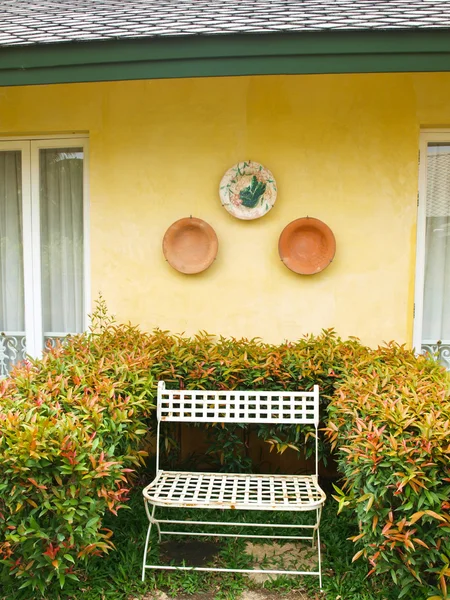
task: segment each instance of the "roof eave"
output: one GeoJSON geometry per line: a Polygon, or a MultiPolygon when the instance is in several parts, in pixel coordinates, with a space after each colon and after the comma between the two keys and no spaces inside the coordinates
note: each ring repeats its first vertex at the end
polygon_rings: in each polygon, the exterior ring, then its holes
{"type": "Polygon", "coordinates": [[[402,72],[425,72],[450,71],[450,29],[417,29],[413,30],[305,32],[293,33],[166,37],[142,38],[20,46],[0,47],[0,86],[27,85],[144,79],[251,75],[349,73],[402,72]]]}

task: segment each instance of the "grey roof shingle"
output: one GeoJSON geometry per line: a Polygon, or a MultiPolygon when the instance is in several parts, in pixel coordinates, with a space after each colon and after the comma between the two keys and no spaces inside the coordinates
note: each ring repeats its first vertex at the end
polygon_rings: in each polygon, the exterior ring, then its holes
{"type": "Polygon", "coordinates": [[[209,35],[239,33],[286,32],[345,30],[373,30],[450,28],[450,0],[444,0],[192,0],[0,0],[0,46],[12,46],[61,42],[189,35],[209,35]]]}

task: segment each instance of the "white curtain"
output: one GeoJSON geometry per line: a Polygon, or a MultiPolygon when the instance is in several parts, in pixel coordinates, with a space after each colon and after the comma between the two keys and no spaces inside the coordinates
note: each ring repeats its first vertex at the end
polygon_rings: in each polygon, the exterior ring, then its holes
{"type": "Polygon", "coordinates": [[[425,343],[435,343],[441,341],[448,344],[450,340],[450,145],[429,145],[427,160],[427,200],[425,270],[424,303],[422,339],[425,343]]]}
{"type": "Polygon", "coordinates": [[[0,332],[24,332],[25,326],[24,315],[23,249],[22,244],[22,196],[21,151],[0,151],[0,158],[0,287],[0,332]]]}
{"type": "Polygon", "coordinates": [[[44,335],[58,333],[74,333],[83,331],[83,318],[84,312],[83,297],[83,149],[74,148],[40,149],[40,208],[41,230],[41,262],[43,325],[44,335]]]}

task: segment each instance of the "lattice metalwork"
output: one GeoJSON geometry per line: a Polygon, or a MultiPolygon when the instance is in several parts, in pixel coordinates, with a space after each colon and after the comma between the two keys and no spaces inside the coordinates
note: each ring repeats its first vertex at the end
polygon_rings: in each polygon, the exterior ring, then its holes
{"type": "Polygon", "coordinates": [[[38,0],[3,0],[0,5],[0,45],[40,44],[79,40],[97,40],[184,35],[208,35],[234,33],[258,33],[290,31],[389,29],[446,28],[450,26],[450,3],[446,1],[426,0],[379,0],[375,2],[363,0],[213,0],[126,0],[38,0]]]}
{"type": "Polygon", "coordinates": [[[318,485],[315,476],[254,475],[248,474],[197,473],[179,472],[167,472],[161,471],[151,485],[144,489],[144,495],[151,503],[161,506],[211,508],[226,508],[250,510],[282,510],[295,511],[310,510],[315,507],[319,507],[325,500],[325,494],[318,485]]]}
{"type": "Polygon", "coordinates": [[[0,378],[7,377],[13,365],[17,364],[17,363],[26,359],[26,338],[24,332],[4,332],[0,334],[0,378]]]}
{"type": "Polygon", "coordinates": [[[317,426],[319,417],[318,408],[319,388],[315,385],[313,390],[309,392],[259,392],[237,391],[205,391],[201,390],[177,391],[160,389],[157,411],[159,420],[163,421],[245,423],[312,424],[317,426]]]}

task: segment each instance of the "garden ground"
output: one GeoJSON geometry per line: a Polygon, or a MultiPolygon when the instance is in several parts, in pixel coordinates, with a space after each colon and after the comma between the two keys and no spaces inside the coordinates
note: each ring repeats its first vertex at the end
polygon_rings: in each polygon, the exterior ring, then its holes
{"type": "MultiPolygon", "coordinates": [[[[317,577],[301,578],[282,576],[276,579],[256,582],[239,574],[209,573],[196,571],[176,572],[161,571],[149,572],[144,583],[140,581],[143,549],[147,524],[142,498],[141,487],[137,485],[131,496],[128,509],[120,510],[117,517],[108,514],[104,525],[114,530],[115,550],[102,557],[92,557],[88,562],[79,584],[67,580],[63,591],[55,582],[47,591],[43,599],[51,600],[218,600],[397,600],[398,592],[392,584],[388,585],[379,577],[366,579],[368,568],[362,559],[353,563],[354,545],[347,538],[357,531],[352,513],[336,515],[337,504],[331,497],[332,489],[327,489],[328,500],[325,505],[321,527],[322,543],[323,594],[319,592],[317,577]]],[[[245,567],[249,565],[249,555],[245,552],[246,542],[242,540],[228,539],[220,547],[218,560],[230,567],[245,567]]],[[[12,587],[4,587],[0,600],[39,600],[43,597],[37,591],[33,597],[29,589],[19,590],[16,581],[12,587]]],[[[169,552],[187,541],[183,540],[174,544],[169,541],[162,548],[166,560],[171,558],[169,552]]],[[[260,546],[262,557],[270,546],[265,543],[260,546]]],[[[285,517],[291,521],[299,515],[292,514],[285,517]]],[[[149,551],[157,553],[158,549],[156,545],[149,551]]]]}
{"type": "MultiPolygon", "coordinates": [[[[317,595],[312,596],[300,591],[287,593],[280,596],[279,592],[272,592],[265,590],[246,590],[241,595],[240,600],[274,600],[282,598],[284,600],[315,600],[317,595]]],[[[176,600],[214,600],[214,592],[208,593],[200,593],[188,596],[184,595],[177,596],[176,600]]],[[[155,594],[152,593],[145,596],[142,600],[169,600],[170,597],[164,592],[158,592],[155,594]]]]}

